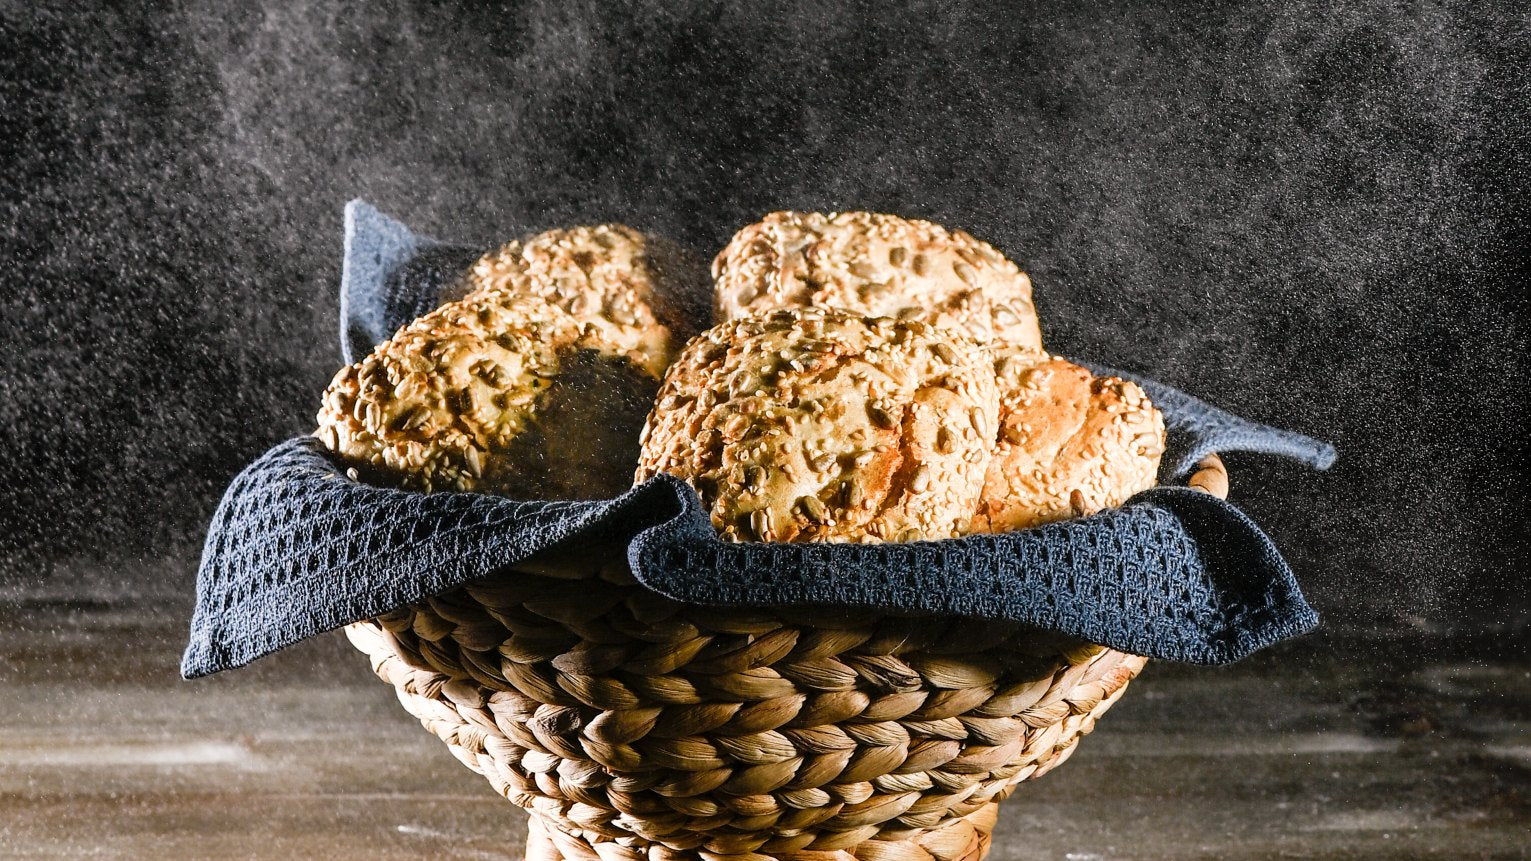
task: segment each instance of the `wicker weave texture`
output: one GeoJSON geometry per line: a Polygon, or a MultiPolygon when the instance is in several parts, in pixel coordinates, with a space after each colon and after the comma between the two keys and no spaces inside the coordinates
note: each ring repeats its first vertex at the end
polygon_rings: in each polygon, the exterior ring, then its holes
{"type": "Polygon", "coordinates": [[[987,851],[995,804],[1020,783],[1059,765],[1142,667],[1145,659],[1013,625],[806,610],[762,612],[694,607],[659,597],[633,582],[620,547],[590,547],[549,554],[511,571],[347,629],[350,638],[413,714],[466,764],[533,817],[528,858],[627,861],[642,859],[862,859],[866,861],[975,861],[987,851]]]}
{"type": "MultiPolygon", "coordinates": [[[[1145,664],[1144,658],[1016,624],[808,609],[761,611],[698,607],[662,598],[635,583],[622,545],[556,548],[505,573],[346,628],[348,635],[408,710],[504,796],[530,812],[527,861],[980,861],[988,852],[998,804],[1020,784],[1062,764],[1145,664]]],[[[1225,499],[1229,476],[1218,454],[1201,459],[1189,485],[1225,499]]]]}

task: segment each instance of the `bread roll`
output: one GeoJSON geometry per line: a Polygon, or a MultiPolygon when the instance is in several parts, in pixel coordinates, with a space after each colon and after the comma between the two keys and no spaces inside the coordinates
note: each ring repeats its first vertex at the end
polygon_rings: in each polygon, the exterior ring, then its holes
{"type": "Polygon", "coordinates": [[[815,307],[839,309],[857,315],[923,319],[939,327],[951,327],[982,343],[994,339],[1024,348],[1042,349],[1029,278],[995,249],[961,231],[949,231],[934,223],[869,212],[818,213],[774,212],[739,231],[712,263],[719,319],[735,319],[778,309],[815,307]]]}
{"type": "Polygon", "coordinates": [[[677,333],[690,329],[680,296],[706,292],[663,277],[651,258],[653,240],[618,224],[548,232],[507,246],[479,260],[466,279],[472,291],[409,324],[365,359],[339,372],[325,394],[316,435],[328,447],[364,471],[369,479],[420,490],[478,490],[529,499],[607,498],[626,490],[638,451],[638,436],[662,374],[677,348],[677,333]]]}
{"type": "Polygon", "coordinates": [[[999,432],[978,506],[969,528],[974,533],[1002,532],[1088,514],[1119,505],[1135,493],[1153,486],[1165,442],[1164,419],[1137,384],[1114,377],[1094,377],[1089,370],[1062,359],[1031,351],[996,347],[994,351],[1000,402],[999,432]]]}
{"type": "Polygon", "coordinates": [[[901,541],[958,536],[966,528],[981,491],[997,418],[998,396],[987,354],[973,341],[918,321],[871,318],[804,308],[726,322],[708,330],[688,345],[666,376],[643,433],[638,482],[664,471],[693,484],[722,536],[735,541],[901,541]]]}
{"type": "Polygon", "coordinates": [[[592,330],[592,337],[618,350],[658,379],[673,356],[674,349],[708,325],[708,286],[705,268],[671,243],[617,223],[547,231],[523,241],[514,241],[480,258],[470,269],[469,288],[500,296],[535,296],[560,309],[592,330]]]}

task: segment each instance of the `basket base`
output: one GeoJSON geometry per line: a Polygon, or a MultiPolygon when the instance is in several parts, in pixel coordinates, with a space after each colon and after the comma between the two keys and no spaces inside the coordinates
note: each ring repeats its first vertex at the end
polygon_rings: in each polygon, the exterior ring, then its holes
{"type": "MultiPolygon", "coordinates": [[[[992,829],[997,818],[998,804],[996,800],[987,804],[968,816],[951,821],[947,826],[907,842],[872,841],[834,850],[815,850],[803,849],[777,855],[757,853],[752,857],[785,861],[863,861],[870,858],[912,861],[984,861],[992,845],[992,829]]],[[[529,814],[525,861],[611,861],[616,858],[661,860],[652,855],[614,843],[603,843],[601,852],[585,840],[547,823],[541,815],[529,814]]],[[[710,857],[705,853],[681,853],[674,850],[664,850],[659,858],[710,857]]]]}
{"type": "Polygon", "coordinates": [[[982,861],[989,847],[999,800],[1062,762],[1142,667],[1144,659],[1056,635],[1011,626],[884,616],[751,615],[679,606],[615,582],[627,562],[620,557],[493,578],[348,628],[348,634],[407,709],[505,797],[533,814],[526,858],[537,861],[982,861]]]}
{"type": "Polygon", "coordinates": [[[528,818],[528,830],[525,853],[525,861],[563,861],[563,856],[546,832],[539,817],[531,814],[528,818]]]}

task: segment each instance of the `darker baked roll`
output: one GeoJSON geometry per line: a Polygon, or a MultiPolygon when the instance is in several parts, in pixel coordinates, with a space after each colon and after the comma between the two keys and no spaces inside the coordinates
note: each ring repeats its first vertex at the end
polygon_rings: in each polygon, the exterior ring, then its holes
{"type": "Polygon", "coordinates": [[[965,531],[981,490],[997,419],[998,399],[990,360],[976,342],[922,323],[811,309],[784,311],[719,324],[690,343],[669,370],[643,432],[638,481],[666,471],[693,484],[721,534],[731,540],[794,541],[883,541],[949,538],[965,531]]]}

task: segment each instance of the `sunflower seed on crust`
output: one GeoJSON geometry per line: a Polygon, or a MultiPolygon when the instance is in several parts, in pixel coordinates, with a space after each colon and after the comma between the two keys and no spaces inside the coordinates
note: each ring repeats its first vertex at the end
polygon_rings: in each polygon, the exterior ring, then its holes
{"type": "Polygon", "coordinates": [[[995,340],[1041,350],[1041,338],[1032,299],[1032,286],[1028,276],[992,247],[961,231],[951,231],[931,222],[869,212],[814,213],[772,212],[756,223],[741,229],[713,261],[717,308],[723,319],[734,319],[786,308],[831,308],[862,315],[920,319],[957,330],[981,342],[995,340]]]}
{"type": "Polygon", "coordinates": [[[478,490],[531,498],[605,498],[625,489],[639,433],[659,377],[677,347],[664,303],[700,290],[671,283],[684,274],[683,265],[663,276],[653,268],[653,240],[619,224],[547,232],[483,256],[464,279],[469,292],[412,322],[362,360],[336,374],[323,399],[316,436],[375,480],[419,490],[478,490]],[[588,398],[581,391],[609,391],[611,398],[588,398]]]}
{"type": "Polygon", "coordinates": [[[973,532],[1002,532],[1079,516],[1118,506],[1134,493],[1154,486],[1165,437],[1163,417],[1136,384],[1113,377],[1094,378],[1089,370],[1044,353],[995,346],[994,351],[1000,393],[999,432],[987,470],[984,489],[969,529],[973,532]]]}
{"type": "Polygon", "coordinates": [[[718,383],[791,357],[771,390],[728,393],[715,404],[695,396],[672,410],[654,410],[645,426],[637,481],[665,471],[694,485],[723,537],[733,540],[804,541],[894,540],[912,528],[929,537],[962,535],[977,500],[989,456],[987,440],[938,441],[948,416],[978,410],[991,425],[997,422],[998,397],[988,353],[975,341],[920,321],[870,319],[830,310],[798,309],[729,321],[707,331],[683,351],[664,379],[660,398],[718,389],[718,383]],[[750,416],[750,436],[710,433],[741,413],[750,416]],[[954,359],[948,366],[930,362],[934,343],[946,344],[954,359]]]}

